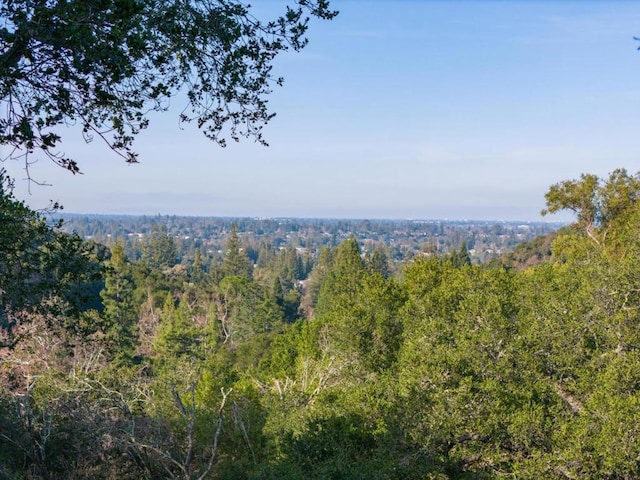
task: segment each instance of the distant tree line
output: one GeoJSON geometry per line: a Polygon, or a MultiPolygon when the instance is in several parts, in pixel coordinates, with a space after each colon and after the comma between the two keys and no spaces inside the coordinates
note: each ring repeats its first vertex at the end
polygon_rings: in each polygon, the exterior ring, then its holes
{"type": "Polygon", "coordinates": [[[197,249],[205,260],[221,259],[227,237],[234,225],[243,242],[246,253],[255,264],[265,247],[279,249],[291,246],[305,251],[311,258],[315,258],[323,247],[335,247],[352,236],[357,239],[364,254],[371,254],[379,245],[384,245],[394,270],[414,257],[433,253],[440,255],[465,247],[473,263],[484,263],[500,257],[515,247],[561,228],[563,224],[547,222],[445,221],[305,219],[218,218],[212,217],[84,215],[60,214],[55,217],[64,220],[63,230],[109,246],[117,240],[121,241],[129,258],[138,260],[143,254],[143,249],[156,232],[161,230],[172,237],[178,253],[178,263],[191,261],[197,249]]]}

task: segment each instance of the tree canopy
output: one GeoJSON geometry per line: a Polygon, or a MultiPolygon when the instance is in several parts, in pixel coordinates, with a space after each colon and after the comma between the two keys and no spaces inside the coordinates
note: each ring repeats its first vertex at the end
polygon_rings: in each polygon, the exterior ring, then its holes
{"type": "Polygon", "coordinates": [[[43,154],[71,172],[80,172],[77,161],[59,152],[61,126],[80,125],[86,142],[99,137],[130,164],[138,161],[133,146],[135,136],[148,125],[148,113],[155,110],[167,110],[170,98],[185,91],[188,103],[180,115],[181,122],[195,122],[208,138],[224,146],[229,138],[236,140],[246,136],[266,145],[260,130],[275,115],[269,111],[267,98],[275,84],[281,85],[283,80],[272,73],[272,63],[277,55],[289,49],[300,50],[308,43],[305,36],[311,16],[323,19],[332,19],[338,13],[330,10],[328,0],[296,0],[276,19],[262,22],[252,14],[251,6],[237,0],[7,0],[0,5],[0,101],[3,113],[0,117],[0,144],[11,146],[8,158],[23,158],[28,167],[32,153],[43,154]]]}
{"type": "Polygon", "coordinates": [[[579,226],[585,228],[587,235],[599,244],[606,236],[610,223],[629,209],[635,208],[636,202],[640,195],[640,174],[631,175],[624,169],[616,169],[609,175],[608,179],[602,179],[593,174],[582,174],[579,180],[568,180],[552,185],[545,195],[547,206],[541,213],[545,215],[564,210],[572,211],[576,215],[579,226]]]}
{"type": "Polygon", "coordinates": [[[483,479],[640,479],[640,331],[637,318],[640,311],[640,212],[638,177],[620,169],[604,178],[587,175],[552,186],[546,200],[548,211],[568,209],[577,213],[576,223],[530,245],[513,258],[487,264],[470,262],[467,241],[445,253],[429,248],[387,271],[388,263],[373,260],[373,245],[354,236],[333,247],[318,241],[312,271],[299,265],[315,244],[297,250],[294,235],[281,245],[261,230],[259,261],[247,254],[256,242],[242,222],[223,230],[227,240],[226,253],[213,241],[191,250],[171,229],[155,229],[144,219],[146,242],[136,236],[111,237],[111,257],[73,236],[64,235],[12,196],[10,181],[0,179],[0,478],[121,478],[325,480],[329,478],[386,480],[483,479]]]}
{"type": "Polygon", "coordinates": [[[13,196],[13,184],[0,168],[0,347],[13,344],[20,335],[21,324],[34,314],[65,315],[69,316],[92,307],[95,302],[96,287],[101,281],[101,263],[105,255],[104,248],[82,240],[79,236],[66,234],[60,230],[59,225],[50,226],[43,215],[31,209],[13,196]]]}

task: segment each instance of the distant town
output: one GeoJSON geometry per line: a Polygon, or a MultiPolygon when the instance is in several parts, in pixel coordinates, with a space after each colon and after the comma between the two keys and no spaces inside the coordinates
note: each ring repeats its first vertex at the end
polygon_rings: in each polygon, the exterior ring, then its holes
{"type": "Polygon", "coordinates": [[[192,258],[196,249],[210,259],[221,257],[229,234],[234,223],[250,258],[256,262],[261,243],[266,242],[278,249],[291,245],[313,257],[324,246],[334,247],[353,235],[359,243],[363,253],[372,252],[376,244],[383,244],[387,249],[390,260],[396,263],[407,261],[415,256],[435,253],[445,254],[465,246],[473,263],[484,263],[511,251],[517,245],[558,230],[564,223],[461,220],[401,220],[262,218],[194,217],[178,216],[137,216],[70,214],[60,214],[64,231],[77,234],[85,239],[110,246],[118,239],[124,242],[126,253],[135,259],[139,254],[140,246],[153,231],[163,230],[174,239],[182,261],[192,258]]]}

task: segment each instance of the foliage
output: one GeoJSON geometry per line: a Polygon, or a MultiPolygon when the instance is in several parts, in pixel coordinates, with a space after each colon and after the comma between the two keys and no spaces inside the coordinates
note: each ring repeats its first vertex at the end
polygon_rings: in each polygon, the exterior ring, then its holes
{"type": "Polygon", "coordinates": [[[374,247],[374,249],[370,256],[367,257],[367,265],[370,270],[379,274],[386,279],[391,275],[391,271],[389,257],[386,248],[383,244],[379,243],[374,247]]]}
{"type": "Polygon", "coordinates": [[[148,238],[146,238],[142,248],[141,257],[142,263],[148,268],[152,270],[163,270],[173,268],[178,262],[178,254],[174,239],[169,235],[165,226],[160,227],[154,227],[148,238]]]}
{"type": "Polygon", "coordinates": [[[61,126],[78,123],[86,141],[99,137],[128,162],[137,162],[132,146],[135,136],[149,124],[148,111],[166,110],[170,99],[180,92],[186,94],[188,105],[179,116],[182,122],[196,122],[206,136],[224,146],[228,138],[252,137],[264,144],[260,129],[273,117],[267,107],[267,98],[274,84],[282,85],[282,79],[272,76],[272,64],[277,55],[289,49],[299,50],[307,44],[305,36],[309,22],[308,14],[323,19],[335,17],[327,1],[298,0],[278,18],[265,22],[258,20],[246,4],[231,0],[162,0],[72,0],[66,2],[13,0],[0,5],[0,99],[5,113],[0,120],[0,143],[13,149],[9,156],[24,155],[27,168],[29,154],[38,151],[74,173],[80,171],[77,161],[58,152],[61,126]]]}
{"type": "Polygon", "coordinates": [[[139,316],[137,307],[134,300],[134,292],[135,288],[129,266],[124,255],[124,249],[122,243],[116,243],[112,249],[110,260],[108,264],[104,290],[100,293],[104,307],[104,316],[108,322],[104,329],[109,349],[113,352],[115,362],[132,362],[137,340],[137,321],[139,316]]]}
{"type": "Polygon", "coordinates": [[[598,243],[604,242],[611,221],[633,206],[640,196],[640,176],[630,176],[625,169],[616,169],[610,174],[608,179],[604,180],[592,174],[582,174],[579,180],[564,181],[552,186],[546,194],[547,208],[542,211],[543,215],[569,209],[576,214],[578,222],[592,239],[598,243]]]}
{"type": "MultiPolygon", "coordinates": [[[[0,169],[0,328],[2,335],[11,337],[20,330],[19,325],[27,321],[30,314],[57,315],[65,313],[70,317],[95,306],[97,294],[100,290],[102,274],[100,262],[105,256],[104,249],[94,244],[84,242],[77,236],[62,233],[57,226],[51,227],[42,215],[32,210],[13,196],[11,182],[0,169]]],[[[68,324],[69,328],[81,328],[81,326],[68,324]]],[[[6,341],[14,342],[15,338],[6,341]]]]}
{"type": "MultiPolygon", "coordinates": [[[[206,271],[197,255],[176,257],[172,266],[152,255],[127,260],[121,243],[114,244],[108,261],[101,309],[80,313],[78,309],[50,309],[49,296],[36,298],[50,310],[42,315],[34,304],[30,334],[0,354],[0,476],[11,478],[152,478],[352,479],[543,478],[635,478],[639,476],[640,368],[640,279],[638,275],[640,208],[631,188],[636,179],[617,170],[605,182],[596,182],[599,221],[586,233],[584,221],[522,248],[502,263],[472,266],[465,243],[445,256],[429,249],[406,264],[399,276],[385,275],[382,249],[374,262],[375,246],[362,246],[354,236],[320,254],[308,279],[294,247],[254,249],[257,266],[249,271],[245,246],[236,233],[222,262],[206,271]],[[282,294],[300,287],[308,318],[293,317],[285,311],[282,294]],[[137,295],[142,283],[147,295],[137,295]]],[[[58,238],[46,228],[29,230],[42,219],[5,194],[5,211],[31,240],[58,238]]],[[[49,273],[60,258],[72,265],[71,258],[52,256],[43,264],[49,273]]],[[[52,252],[48,248],[34,248],[30,254],[52,252]]]]}
{"type": "Polygon", "coordinates": [[[558,232],[553,232],[546,235],[537,237],[528,242],[518,244],[512,251],[508,252],[490,263],[501,266],[507,268],[512,268],[520,270],[540,264],[551,259],[552,255],[552,251],[551,247],[557,236],[558,232]]]}
{"type": "Polygon", "coordinates": [[[227,240],[225,255],[222,267],[223,274],[227,276],[235,276],[245,278],[247,279],[252,278],[253,267],[249,258],[245,253],[237,231],[237,225],[233,224],[232,229],[227,240]]]}

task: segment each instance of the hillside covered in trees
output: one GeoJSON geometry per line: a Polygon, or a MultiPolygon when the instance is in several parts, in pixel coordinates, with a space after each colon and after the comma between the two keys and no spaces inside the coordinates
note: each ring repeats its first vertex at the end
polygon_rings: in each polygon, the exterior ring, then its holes
{"type": "Polygon", "coordinates": [[[381,242],[364,243],[356,234],[320,246],[312,256],[302,244],[249,240],[236,225],[230,226],[219,249],[196,243],[186,251],[168,228],[153,228],[138,241],[112,231],[106,246],[95,232],[66,233],[13,197],[10,181],[0,181],[0,383],[0,479],[160,478],[186,479],[421,479],[478,478],[623,479],[640,477],[640,339],[639,335],[640,177],[618,169],[605,179],[590,175],[553,185],[546,194],[547,214],[566,209],[576,213],[576,223],[484,263],[472,262],[466,244],[420,251],[397,262],[381,242]]]}

